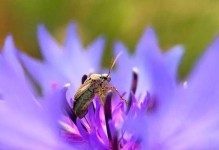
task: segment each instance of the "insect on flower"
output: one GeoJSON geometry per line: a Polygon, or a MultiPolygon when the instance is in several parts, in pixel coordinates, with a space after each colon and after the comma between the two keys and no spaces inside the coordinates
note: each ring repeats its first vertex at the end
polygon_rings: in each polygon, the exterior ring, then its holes
{"type": "Polygon", "coordinates": [[[111,80],[110,73],[117,60],[121,54],[120,52],[114,60],[109,70],[108,74],[98,74],[94,73],[89,76],[79,88],[76,92],[74,96],[74,103],[73,110],[76,116],[80,118],[82,118],[86,115],[88,110],[88,106],[91,102],[96,94],[98,95],[100,99],[102,104],[106,103],[105,102],[105,97],[106,93],[108,90],[112,90],[116,92],[125,103],[127,103],[126,101],[116,88],[116,87],[108,85],[111,80]]]}

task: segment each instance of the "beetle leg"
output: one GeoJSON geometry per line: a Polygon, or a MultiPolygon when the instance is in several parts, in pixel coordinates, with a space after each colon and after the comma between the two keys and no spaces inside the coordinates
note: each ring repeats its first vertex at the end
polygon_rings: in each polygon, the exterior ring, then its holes
{"type": "Polygon", "coordinates": [[[123,97],[120,93],[116,87],[112,86],[105,86],[105,88],[104,86],[105,90],[112,90],[116,92],[123,101],[127,104],[127,102],[125,98],[123,98],[123,97]]]}
{"type": "Polygon", "coordinates": [[[106,93],[105,89],[101,88],[99,88],[97,94],[99,97],[102,104],[103,106],[105,102],[105,93],[106,93]]]}

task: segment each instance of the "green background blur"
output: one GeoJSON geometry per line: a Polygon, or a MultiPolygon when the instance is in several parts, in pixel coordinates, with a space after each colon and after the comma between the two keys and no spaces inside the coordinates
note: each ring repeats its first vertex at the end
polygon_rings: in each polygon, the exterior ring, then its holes
{"type": "MultiPolygon", "coordinates": [[[[86,46],[99,35],[104,35],[107,41],[106,52],[111,55],[112,51],[111,51],[113,41],[119,39],[127,45],[132,53],[133,52],[136,44],[141,36],[145,28],[150,25],[154,27],[160,42],[161,48],[165,50],[176,44],[183,44],[186,49],[186,52],[180,67],[180,76],[184,78],[195,61],[201,53],[211,42],[219,31],[219,0],[153,0],[149,1],[137,0],[83,0],[79,1],[73,0],[0,0],[0,46],[2,47],[4,39],[8,33],[13,34],[15,40],[16,46],[32,56],[40,57],[39,48],[37,41],[36,30],[38,24],[41,23],[45,24],[50,33],[60,42],[62,42],[64,37],[67,25],[72,21],[76,22],[78,26],[78,32],[85,46],[86,46]]],[[[107,65],[110,58],[105,53],[103,61],[103,65],[107,65]]]]}

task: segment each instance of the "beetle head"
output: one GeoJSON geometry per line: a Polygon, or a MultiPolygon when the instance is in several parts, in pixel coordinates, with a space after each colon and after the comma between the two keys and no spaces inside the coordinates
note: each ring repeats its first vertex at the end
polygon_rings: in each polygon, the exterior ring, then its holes
{"type": "Polygon", "coordinates": [[[109,74],[101,74],[101,77],[100,77],[103,83],[108,84],[111,80],[111,78],[109,74]]]}

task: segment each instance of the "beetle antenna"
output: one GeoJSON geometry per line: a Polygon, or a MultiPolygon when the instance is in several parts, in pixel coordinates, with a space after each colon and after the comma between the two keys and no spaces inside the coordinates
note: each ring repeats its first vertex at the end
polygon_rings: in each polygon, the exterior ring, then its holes
{"type": "Polygon", "coordinates": [[[107,76],[108,77],[109,76],[112,69],[120,56],[121,56],[122,52],[119,52],[119,53],[113,61],[110,68],[108,73],[107,76]]]}

